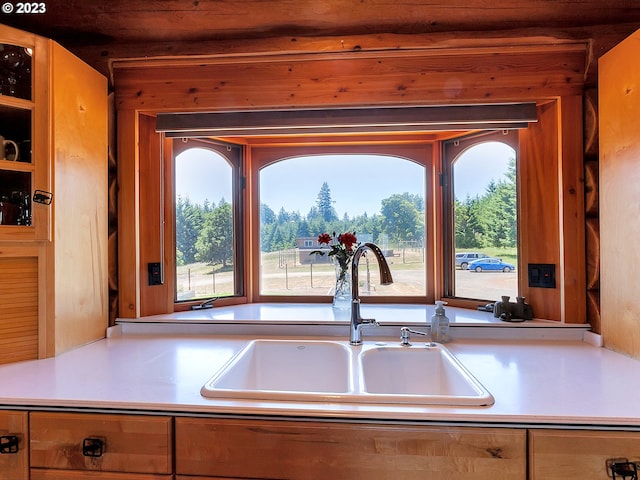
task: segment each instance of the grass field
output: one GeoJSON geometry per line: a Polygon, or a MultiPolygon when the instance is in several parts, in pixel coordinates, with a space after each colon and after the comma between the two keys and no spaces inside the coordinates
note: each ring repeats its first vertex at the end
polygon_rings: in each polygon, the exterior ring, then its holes
{"type": "MultiPolygon", "coordinates": [[[[261,294],[266,295],[319,296],[331,296],[335,282],[335,269],[331,263],[300,264],[297,252],[284,255],[280,252],[263,253],[261,257],[261,294]]],[[[422,296],[426,293],[424,254],[424,250],[420,248],[407,248],[403,250],[396,250],[395,255],[387,258],[394,278],[394,284],[387,286],[380,286],[377,262],[372,256],[367,270],[367,258],[361,259],[359,277],[361,295],[410,296],[422,296]]],[[[177,292],[178,300],[185,300],[234,295],[233,271],[221,271],[216,267],[202,263],[195,263],[178,267],[177,278],[177,292]]],[[[496,300],[503,295],[517,296],[517,273],[487,272],[481,274],[457,269],[455,275],[456,294],[463,297],[496,300]]],[[[482,249],[475,250],[500,258],[509,263],[517,264],[516,249],[482,249]]]]}

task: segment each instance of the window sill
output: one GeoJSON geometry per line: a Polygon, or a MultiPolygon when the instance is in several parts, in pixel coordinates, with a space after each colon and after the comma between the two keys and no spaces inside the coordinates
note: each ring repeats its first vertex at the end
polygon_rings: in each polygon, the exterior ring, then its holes
{"type": "MultiPolygon", "coordinates": [[[[342,336],[348,334],[349,310],[334,310],[329,304],[275,303],[255,303],[239,305],[216,307],[206,310],[178,312],[131,319],[117,319],[117,328],[133,333],[163,332],[169,334],[193,333],[227,335],[286,336],[342,336]]],[[[589,324],[569,324],[540,319],[535,319],[518,323],[508,323],[494,317],[492,313],[455,307],[447,307],[446,311],[451,323],[451,337],[456,338],[513,338],[570,340],[581,339],[590,328],[589,324]]],[[[426,328],[435,309],[435,305],[397,304],[363,304],[360,310],[364,318],[375,318],[382,326],[367,329],[365,337],[394,337],[399,335],[399,326],[411,326],[417,328],[426,328]]]]}

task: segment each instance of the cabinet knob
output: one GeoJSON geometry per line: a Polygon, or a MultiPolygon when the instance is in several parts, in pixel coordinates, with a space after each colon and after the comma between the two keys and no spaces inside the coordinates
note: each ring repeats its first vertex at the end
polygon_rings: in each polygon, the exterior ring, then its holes
{"type": "Polygon", "coordinates": [[[13,435],[7,435],[5,436],[0,436],[0,454],[11,454],[19,452],[19,440],[17,436],[13,435]]]}
{"type": "Polygon", "coordinates": [[[83,441],[83,455],[87,457],[102,457],[105,447],[105,443],[103,439],[97,438],[85,438],[83,441]]]}

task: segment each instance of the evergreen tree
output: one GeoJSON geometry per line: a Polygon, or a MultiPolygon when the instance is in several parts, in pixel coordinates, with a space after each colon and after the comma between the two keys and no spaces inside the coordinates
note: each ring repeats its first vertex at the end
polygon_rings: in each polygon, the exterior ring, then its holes
{"type": "Polygon", "coordinates": [[[477,206],[479,201],[477,196],[474,200],[468,196],[463,203],[455,199],[455,242],[456,248],[477,248],[481,246],[480,241],[482,234],[481,227],[477,216],[478,212],[477,206]]]}
{"type": "Polygon", "coordinates": [[[183,198],[179,196],[176,203],[176,257],[179,265],[194,263],[196,260],[196,250],[195,245],[201,228],[203,223],[203,213],[200,205],[193,205],[188,198],[183,198]]]}
{"type": "Polygon", "coordinates": [[[281,225],[285,224],[290,221],[291,217],[291,216],[288,212],[284,210],[284,207],[281,207],[280,211],[278,213],[277,218],[277,222],[280,226],[281,225]]]}
{"type": "Polygon", "coordinates": [[[276,222],[276,216],[274,211],[267,205],[262,203],[260,206],[260,216],[262,225],[266,225],[271,224],[276,222]]]}
{"type": "Polygon", "coordinates": [[[484,247],[495,247],[504,248],[517,246],[517,207],[516,184],[516,169],[515,158],[511,158],[504,178],[498,181],[492,180],[487,186],[483,195],[463,204],[456,202],[456,248],[484,247]]]}
{"type": "Polygon", "coordinates": [[[222,264],[223,268],[233,263],[233,216],[231,204],[227,203],[223,199],[214,210],[205,214],[204,225],[195,244],[196,250],[196,260],[208,263],[212,265],[218,264],[222,264]]]}
{"type": "Polygon", "coordinates": [[[307,237],[311,236],[309,224],[307,220],[303,220],[298,224],[297,231],[297,236],[300,237],[307,237]]]}
{"type": "Polygon", "coordinates": [[[316,204],[319,216],[326,222],[331,222],[339,219],[335,210],[331,196],[330,189],[327,182],[324,182],[322,185],[317,197],[316,204]]]}

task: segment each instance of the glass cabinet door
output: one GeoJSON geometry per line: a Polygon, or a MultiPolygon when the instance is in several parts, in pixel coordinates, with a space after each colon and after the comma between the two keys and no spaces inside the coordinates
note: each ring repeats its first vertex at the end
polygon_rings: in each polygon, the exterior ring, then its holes
{"type": "Polygon", "coordinates": [[[32,204],[34,166],[32,159],[32,131],[34,106],[33,97],[33,81],[32,68],[33,47],[4,43],[0,43],[0,226],[32,226],[32,204]]]}
{"type": "Polygon", "coordinates": [[[4,96],[19,98],[26,100],[32,100],[32,62],[33,48],[1,43],[0,46],[0,93],[4,96]]]}

